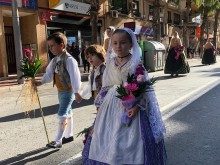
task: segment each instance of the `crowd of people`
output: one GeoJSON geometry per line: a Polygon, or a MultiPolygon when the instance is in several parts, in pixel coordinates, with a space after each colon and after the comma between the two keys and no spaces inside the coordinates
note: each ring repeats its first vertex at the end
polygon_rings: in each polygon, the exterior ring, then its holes
{"type": "MultiPolygon", "coordinates": [[[[47,67],[42,79],[35,82],[36,86],[51,82],[57,87],[59,104],[59,108],[57,113],[59,123],[57,129],[57,136],[46,146],[52,148],[61,148],[63,144],[73,141],[73,129],[72,104],[74,100],[78,103],[83,99],[93,98],[97,113],[93,124],[87,132],[85,143],[82,153],[83,164],[103,165],[114,164],[149,165],[156,164],[163,165],[167,164],[167,158],[164,140],[165,130],[156,96],[153,87],[151,83],[147,85],[148,89],[137,96],[132,93],[134,86],[129,86],[129,82],[133,77],[132,83],[140,83],[151,82],[146,69],[145,69],[140,57],[140,48],[138,44],[137,39],[133,31],[127,28],[120,28],[116,29],[109,27],[106,31],[107,36],[103,46],[96,44],[90,45],[88,41],[84,43],[81,52],[75,42],[73,42],[71,48],[68,48],[66,36],[62,33],[58,32],[51,35],[47,38],[48,45],[50,53],[54,55],[47,67]],[[89,71],[89,81],[82,89],[81,85],[81,78],[79,68],[79,58],[80,54],[83,62],[84,72],[89,71]],[[124,90],[128,92],[120,99],[119,95],[120,91],[120,87],[124,87],[124,90]],[[129,120],[129,125],[123,124],[129,120]],[[90,73],[90,66],[93,67],[90,73]],[[125,114],[126,118],[121,117],[125,114]]],[[[184,50],[181,40],[177,32],[174,33],[169,45],[168,52],[164,69],[164,73],[173,76],[177,76],[180,74],[186,74],[190,72],[190,68],[183,50],[184,50]]],[[[205,49],[202,61],[203,64],[211,64],[217,62],[214,53],[215,50],[209,39],[203,48],[205,49]]]]}

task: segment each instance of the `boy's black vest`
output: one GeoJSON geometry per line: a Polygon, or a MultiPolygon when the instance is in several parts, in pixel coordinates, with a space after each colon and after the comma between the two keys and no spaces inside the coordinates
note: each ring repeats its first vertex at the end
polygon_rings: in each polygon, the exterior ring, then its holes
{"type": "MultiPolygon", "coordinates": [[[[106,67],[105,64],[101,64],[99,68],[99,75],[98,75],[95,77],[96,91],[91,91],[93,96],[94,96],[101,90],[102,84],[102,79],[104,71],[106,67]]],[[[91,86],[93,86],[95,70],[93,69],[90,76],[91,84],[91,86]]]]}
{"type": "Polygon", "coordinates": [[[70,91],[74,90],[72,88],[70,77],[68,72],[66,68],[66,64],[67,58],[72,58],[72,57],[69,53],[65,52],[60,56],[61,60],[57,62],[57,57],[54,57],[52,66],[53,66],[54,79],[53,84],[53,85],[55,84],[58,89],[58,91],[70,91]],[[58,73],[55,73],[55,70],[57,66],[57,69],[58,73]]]}

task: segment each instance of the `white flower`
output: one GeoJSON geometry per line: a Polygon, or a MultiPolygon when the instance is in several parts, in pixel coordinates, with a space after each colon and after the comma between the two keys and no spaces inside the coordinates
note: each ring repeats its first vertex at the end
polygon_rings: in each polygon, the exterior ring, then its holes
{"type": "Polygon", "coordinates": [[[144,82],[145,80],[145,79],[144,75],[139,74],[137,77],[137,82],[144,82]]]}

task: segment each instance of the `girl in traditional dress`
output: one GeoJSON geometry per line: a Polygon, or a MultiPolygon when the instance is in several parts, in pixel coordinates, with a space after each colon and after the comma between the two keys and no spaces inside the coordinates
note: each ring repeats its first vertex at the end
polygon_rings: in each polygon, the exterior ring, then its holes
{"type": "MultiPolygon", "coordinates": [[[[126,83],[128,74],[133,74],[139,65],[143,66],[140,61],[138,45],[135,34],[128,28],[114,30],[110,43],[110,47],[108,48],[106,60],[106,68],[103,77],[102,87],[95,100],[95,104],[99,109],[95,122],[93,134],[89,136],[82,153],[84,165],[127,165],[125,164],[134,165],[166,165],[166,154],[164,142],[165,127],[162,120],[158,103],[155,94],[153,90],[145,92],[141,96],[139,103],[132,108],[127,110],[129,118],[132,118],[132,122],[128,128],[122,122],[120,118],[121,114],[124,113],[125,109],[120,99],[116,97],[118,94],[116,89],[125,81],[126,83]]],[[[145,69],[145,79],[149,80],[147,71],[145,69]]]]}
{"type": "Polygon", "coordinates": [[[202,59],[202,64],[206,64],[210,65],[211,64],[216,63],[215,49],[213,44],[211,42],[209,38],[204,46],[204,53],[202,59]]]}
{"type": "Polygon", "coordinates": [[[185,74],[190,72],[190,68],[187,61],[186,60],[185,53],[184,55],[182,43],[177,31],[175,31],[170,43],[169,50],[165,65],[164,73],[167,74],[171,74],[171,76],[175,76],[174,75],[178,76],[180,74],[185,74]]]}

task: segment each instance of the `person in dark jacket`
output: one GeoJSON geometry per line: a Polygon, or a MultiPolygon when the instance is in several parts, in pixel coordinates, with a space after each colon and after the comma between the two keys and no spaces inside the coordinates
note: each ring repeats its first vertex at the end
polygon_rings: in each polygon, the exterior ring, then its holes
{"type": "Polygon", "coordinates": [[[88,69],[87,68],[89,74],[90,69],[90,64],[87,59],[85,51],[88,46],[89,46],[87,42],[84,42],[86,43],[82,46],[81,57],[83,63],[84,71],[85,74],[86,70],[86,65],[88,69]]]}
{"type": "Polygon", "coordinates": [[[71,48],[70,49],[70,53],[75,59],[78,63],[78,65],[80,65],[80,61],[79,58],[80,52],[79,47],[75,44],[77,43],[73,42],[71,48]]]}

